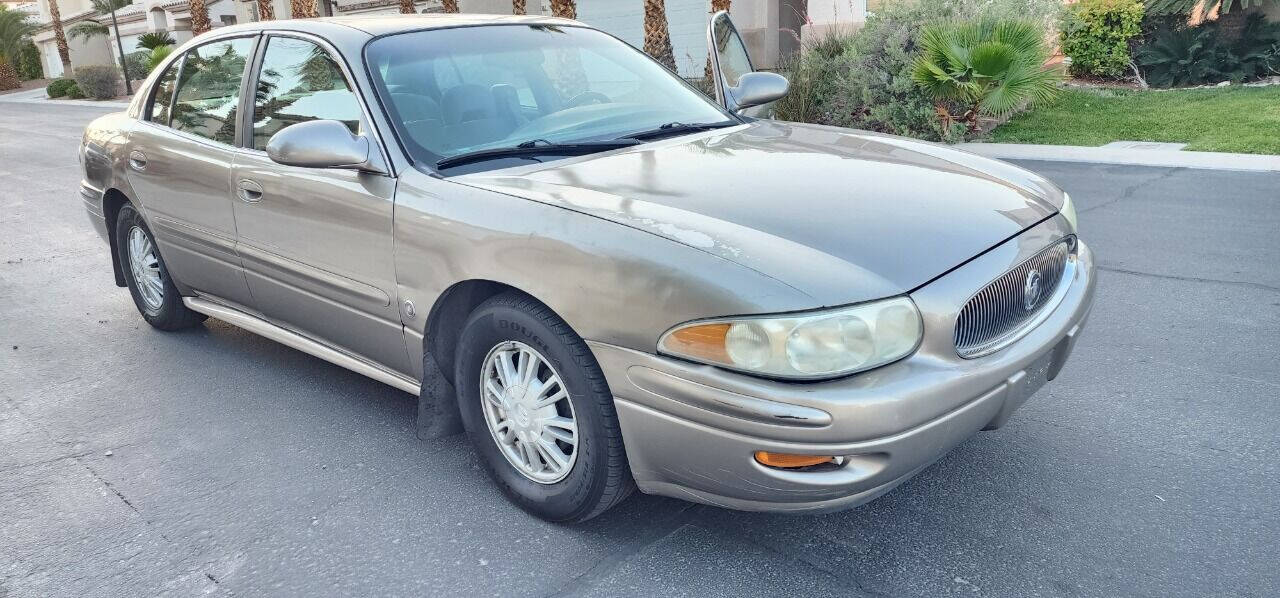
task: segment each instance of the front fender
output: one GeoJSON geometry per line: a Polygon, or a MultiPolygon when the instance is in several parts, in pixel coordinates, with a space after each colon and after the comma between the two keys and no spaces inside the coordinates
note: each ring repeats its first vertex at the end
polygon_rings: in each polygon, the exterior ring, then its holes
{"type": "Polygon", "coordinates": [[[445,290],[463,280],[489,280],[515,287],[548,305],[585,339],[652,353],[661,334],[675,324],[695,319],[729,315],[810,309],[818,305],[812,297],[775,279],[728,260],[645,231],[561,207],[450,182],[408,170],[398,184],[394,223],[396,273],[406,332],[418,336],[407,340],[412,362],[421,363],[421,340],[425,334],[426,313],[407,314],[403,302],[432,306],[445,290]]]}

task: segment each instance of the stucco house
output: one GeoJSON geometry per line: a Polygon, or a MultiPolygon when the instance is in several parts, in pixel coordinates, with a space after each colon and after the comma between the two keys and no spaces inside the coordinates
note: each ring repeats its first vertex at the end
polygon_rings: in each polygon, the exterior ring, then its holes
{"type": "MultiPolygon", "coordinates": [[[[781,56],[799,46],[801,39],[837,27],[857,27],[866,17],[866,0],[735,0],[730,12],[759,68],[775,68],[781,56]]],[[[703,72],[707,52],[706,27],[710,11],[710,0],[665,0],[667,21],[680,75],[696,78],[703,72]]],[[[137,0],[116,12],[124,52],[134,52],[138,36],[148,32],[166,31],[180,43],[191,38],[187,0],[137,0]]],[[[639,48],[643,45],[643,0],[577,0],[577,19],[606,31],[639,48]]],[[[72,66],[118,64],[117,46],[113,37],[101,36],[88,39],[68,39],[72,66]]],[[[46,74],[51,77],[63,75],[50,21],[48,0],[35,0],[40,27],[32,38],[40,50],[46,74]]],[[[206,0],[211,22],[214,27],[258,20],[257,0],[206,0]]],[[[398,0],[321,0],[322,14],[361,14],[398,13],[398,0]]],[[[57,0],[64,30],[90,18],[109,25],[110,17],[94,13],[90,0],[57,0]]],[[[510,0],[458,0],[462,13],[510,14],[513,6],[510,0]]],[[[551,14],[550,0],[528,0],[527,11],[533,14],[551,14]]],[[[289,0],[271,0],[277,18],[288,18],[289,0]]],[[[441,12],[440,0],[417,1],[419,12],[441,12]]]]}

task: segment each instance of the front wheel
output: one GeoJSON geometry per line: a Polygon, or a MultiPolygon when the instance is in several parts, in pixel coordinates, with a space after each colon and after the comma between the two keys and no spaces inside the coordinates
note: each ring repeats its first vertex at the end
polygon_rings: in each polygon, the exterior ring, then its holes
{"type": "Polygon", "coordinates": [[[599,366],[583,340],[546,306],[524,295],[508,294],[489,299],[471,314],[461,336],[456,363],[455,380],[464,426],[494,480],[509,498],[531,513],[550,521],[580,522],[594,517],[625,499],[635,487],[627,465],[612,397],[599,366]]]}
{"type": "Polygon", "coordinates": [[[176,330],[196,325],[204,321],[205,316],[186,307],[170,276],[153,237],[139,213],[130,205],[124,205],[117,215],[115,235],[119,261],[123,268],[127,286],[141,315],[151,326],[164,330],[176,330]]]}

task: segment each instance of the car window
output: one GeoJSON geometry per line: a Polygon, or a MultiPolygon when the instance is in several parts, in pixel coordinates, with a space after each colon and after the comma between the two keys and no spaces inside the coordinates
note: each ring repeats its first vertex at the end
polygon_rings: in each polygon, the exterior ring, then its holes
{"type": "Polygon", "coordinates": [[[294,124],[321,119],[341,120],[354,134],[359,133],[361,114],[360,105],[341,69],[329,53],[310,41],[286,37],[272,37],[268,42],[256,88],[253,121],[253,148],[264,149],[272,136],[280,130],[294,124]]]}
{"type": "Polygon", "coordinates": [[[189,51],[186,55],[179,80],[171,125],[176,129],[227,144],[234,144],[236,113],[242,78],[248,56],[252,48],[252,38],[237,38],[209,43],[189,51]]]}
{"type": "Polygon", "coordinates": [[[719,69],[725,85],[731,87],[737,86],[740,76],[753,71],[748,54],[742,40],[727,15],[721,15],[713,25],[715,47],[719,69]]]}
{"type": "Polygon", "coordinates": [[[419,31],[384,37],[369,43],[365,58],[402,139],[415,159],[434,162],[446,157],[479,150],[531,142],[566,142],[612,139],[674,122],[699,124],[724,123],[732,118],[665,68],[632,47],[599,31],[578,27],[500,25],[419,31]]]}
{"type": "Polygon", "coordinates": [[[169,124],[170,109],[173,101],[173,92],[182,60],[174,60],[160,77],[155,85],[150,114],[148,120],[165,125],[169,124]]]}

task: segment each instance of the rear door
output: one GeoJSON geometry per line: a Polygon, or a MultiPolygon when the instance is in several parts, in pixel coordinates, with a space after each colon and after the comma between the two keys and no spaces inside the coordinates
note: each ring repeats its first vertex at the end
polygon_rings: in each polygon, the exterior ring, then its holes
{"type": "Polygon", "coordinates": [[[147,112],[129,137],[128,178],[172,276],[185,286],[235,304],[248,305],[252,302],[235,248],[236,229],[233,212],[230,178],[236,140],[237,111],[248,60],[252,57],[256,36],[217,39],[189,50],[168,65],[153,88],[147,112]]]}
{"type": "Polygon", "coordinates": [[[264,37],[253,82],[254,96],[248,99],[241,148],[233,161],[234,211],[238,233],[237,246],[257,309],[272,321],[360,357],[405,374],[409,370],[398,306],[392,239],[392,213],[396,180],[391,176],[346,169],[305,168],[276,164],[264,151],[273,134],[291,125],[318,119],[340,120],[355,134],[368,132],[370,125],[344,62],[335,49],[316,37],[292,33],[273,33],[264,37]]]}

